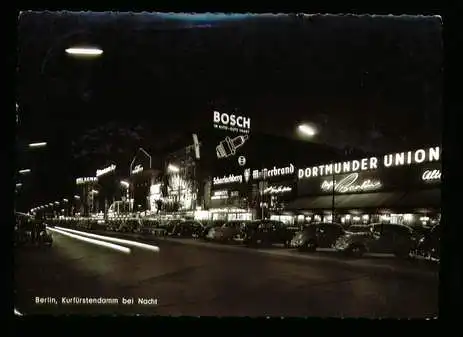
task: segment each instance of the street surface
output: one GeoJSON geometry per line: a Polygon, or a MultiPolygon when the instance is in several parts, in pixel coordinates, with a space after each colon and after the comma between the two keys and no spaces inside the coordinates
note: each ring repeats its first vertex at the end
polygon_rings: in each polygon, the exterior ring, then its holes
{"type": "MultiPolygon", "coordinates": [[[[210,316],[291,316],[416,318],[438,316],[438,268],[413,261],[401,261],[397,259],[366,257],[362,259],[348,259],[328,256],[324,253],[306,254],[294,252],[279,248],[257,250],[248,248],[206,243],[189,239],[151,239],[160,249],[159,253],[132,247],[132,252],[127,254],[81,241],[54,233],[54,246],[50,248],[31,248],[17,249],[15,256],[15,308],[24,314],[67,314],[71,313],[88,314],[124,314],[210,316]],[[66,304],[62,301],[72,302],[74,297],[104,298],[118,300],[119,304],[66,304]],[[134,304],[122,304],[122,298],[130,301],[133,297],[134,304]],[[135,304],[141,298],[148,304],[135,304]],[[43,304],[35,304],[36,300],[40,300],[43,304]]],[[[141,236],[131,235],[132,241],[141,236]]]]}

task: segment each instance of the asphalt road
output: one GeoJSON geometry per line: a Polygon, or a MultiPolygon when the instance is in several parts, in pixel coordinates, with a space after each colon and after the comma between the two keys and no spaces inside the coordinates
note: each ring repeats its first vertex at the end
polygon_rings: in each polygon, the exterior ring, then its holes
{"type": "Polygon", "coordinates": [[[156,252],[135,248],[128,254],[76,240],[55,233],[53,248],[22,248],[17,250],[15,256],[15,307],[24,314],[124,314],[210,316],[291,316],[413,318],[434,317],[438,316],[438,272],[436,268],[410,267],[395,259],[383,260],[365,258],[357,261],[327,258],[319,254],[313,254],[308,257],[300,258],[277,248],[265,252],[246,248],[212,245],[184,240],[180,243],[162,239],[155,241],[161,251],[156,252]],[[62,303],[63,297],[116,298],[120,304],[86,304],[78,305],[62,303]],[[56,304],[35,303],[38,296],[45,301],[55,298],[56,304]],[[139,298],[151,299],[152,304],[135,304],[139,298]],[[133,299],[134,304],[121,304],[123,299],[133,299]]]}

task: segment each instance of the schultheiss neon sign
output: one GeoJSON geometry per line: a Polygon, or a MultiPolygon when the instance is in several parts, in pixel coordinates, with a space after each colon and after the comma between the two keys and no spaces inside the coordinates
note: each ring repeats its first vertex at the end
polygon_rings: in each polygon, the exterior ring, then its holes
{"type": "MultiPolygon", "coordinates": [[[[367,179],[358,183],[359,173],[352,173],[342,179],[338,182],[334,179],[334,190],[339,193],[346,193],[361,192],[379,189],[382,185],[380,181],[377,180],[367,179]]],[[[321,185],[321,189],[324,191],[333,191],[333,180],[324,180],[321,185]]]]}

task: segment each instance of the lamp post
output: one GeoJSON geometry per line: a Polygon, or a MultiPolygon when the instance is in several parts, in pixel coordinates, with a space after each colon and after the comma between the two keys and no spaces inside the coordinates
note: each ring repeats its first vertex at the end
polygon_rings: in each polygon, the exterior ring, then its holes
{"type": "Polygon", "coordinates": [[[331,222],[334,223],[335,221],[335,193],[336,183],[335,179],[334,164],[335,166],[334,160],[331,161],[332,169],[332,194],[331,213],[331,222]]]}
{"type": "MultiPolygon", "coordinates": [[[[316,127],[313,123],[302,123],[297,126],[297,132],[300,138],[304,140],[310,140],[314,138],[318,133],[318,131],[316,127]]],[[[335,189],[334,172],[334,168],[333,170],[333,174],[332,201],[332,206],[331,204],[332,212],[332,221],[334,216],[334,212],[335,204],[334,206],[335,196],[335,189]]]]}

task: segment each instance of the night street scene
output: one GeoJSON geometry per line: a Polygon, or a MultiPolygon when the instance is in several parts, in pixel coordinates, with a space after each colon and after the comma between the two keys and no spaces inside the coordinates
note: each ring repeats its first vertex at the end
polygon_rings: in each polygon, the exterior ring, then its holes
{"type": "Polygon", "coordinates": [[[19,15],[16,112],[17,169],[15,176],[14,281],[14,308],[16,315],[99,315],[297,317],[438,318],[441,215],[441,180],[442,20],[436,16],[380,16],[288,14],[29,12],[19,15]]]}

